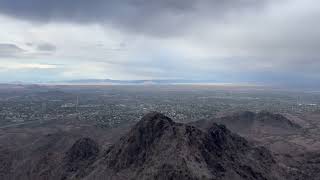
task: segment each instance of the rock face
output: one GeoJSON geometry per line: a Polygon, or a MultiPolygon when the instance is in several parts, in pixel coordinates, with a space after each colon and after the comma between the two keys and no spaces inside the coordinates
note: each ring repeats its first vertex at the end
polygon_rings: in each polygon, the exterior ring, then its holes
{"type": "Polygon", "coordinates": [[[86,172],[87,171],[89,166],[95,161],[99,154],[99,147],[97,143],[93,140],[89,138],[81,138],[75,142],[71,148],[67,151],[65,156],[63,160],[63,168],[65,172],[62,179],[72,178],[71,177],[69,177],[71,175],[72,177],[79,178],[85,176],[86,172]]]}
{"type": "Polygon", "coordinates": [[[96,158],[99,152],[99,148],[97,143],[93,140],[89,138],[83,138],[78,140],[77,140],[70,149],[66,152],[66,156],[65,159],[67,163],[68,164],[73,165],[77,165],[79,161],[80,162],[89,160],[94,159],[96,158]]]}
{"type": "Polygon", "coordinates": [[[131,131],[123,137],[108,150],[106,151],[101,159],[95,163],[94,170],[85,179],[156,179],[160,180],[173,179],[188,179],[192,180],[203,179],[235,179],[239,180],[244,179],[284,179],[281,169],[277,164],[268,150],[264,148],[253,147],[246,140],[239,136],[230,132],[225,126],[221,125],[213,124],[207,131],[203,131],[193,126],[173,122],[171,119],[159,113],[154,112],[147,115],[133,127],[131,131]]]}

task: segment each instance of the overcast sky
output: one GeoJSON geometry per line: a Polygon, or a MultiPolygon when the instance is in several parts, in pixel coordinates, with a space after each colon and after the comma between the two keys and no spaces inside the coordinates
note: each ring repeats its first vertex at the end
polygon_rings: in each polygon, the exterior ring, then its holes
{"type": "Polygon", "coordinates": [[[320,80],[320,3],[316,0],[89,0],[0,0],[0,81],[54,81],[76,79],[102,78],[121,79],[179,79],[210,80],[216,82],[254,83],[264,83],[306,85],[319,84],[320,80]]]}

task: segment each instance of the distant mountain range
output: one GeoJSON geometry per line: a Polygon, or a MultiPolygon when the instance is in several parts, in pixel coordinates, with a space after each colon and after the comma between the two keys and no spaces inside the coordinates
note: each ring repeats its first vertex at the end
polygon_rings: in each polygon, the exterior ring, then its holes
{"type": "Polygon", "coordinates": [[[77,80],[69,80],[65,81],[53,82],[51,83],[58,83],[77,84],[129,84],[127,85],[133,84],[131,85],[140,84],[181,84],[200,83],[214,83],[214,81],[197,80],[193,80],[175,79],[161,79],[141,80],[123,80],[103,79],[79,79],[77,80]]]}

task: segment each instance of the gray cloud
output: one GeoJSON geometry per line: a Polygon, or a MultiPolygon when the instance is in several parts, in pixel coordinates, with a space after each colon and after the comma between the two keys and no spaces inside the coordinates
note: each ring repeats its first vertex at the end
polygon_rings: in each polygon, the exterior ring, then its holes
{"type": "Polygon", "coordinates": [[[0,44],[0,57],[15,57],[20,55],[26,51],[14,44],[10,44],[2,43],[4,44],[0,44]]]}
{"type": "Polygon", "coordinates": [[[57,47],[55,45],[48,43],[41,43],[43,44],[39,44],[37,47],[37,50],[42,51],[49,52],[56,51],[57,47]]]}
{"type": "Polygon", "coordinates": [[[42,56],[47,56],[51,54],[52,52],[56,51],[57,47],[55,45],[48,43],[35,44],[31,43],[26,44],[26,46],[33,47],[31,46],[36,46],[34,47],[36,51],[32,52],[28,50],[24,49],[19,46],[15,44],[9,43],[0,43],[0,58],[8,58],[23,59],[27,58],[28,59],[32,58],[30,59],[36,58],[42,56]]]}

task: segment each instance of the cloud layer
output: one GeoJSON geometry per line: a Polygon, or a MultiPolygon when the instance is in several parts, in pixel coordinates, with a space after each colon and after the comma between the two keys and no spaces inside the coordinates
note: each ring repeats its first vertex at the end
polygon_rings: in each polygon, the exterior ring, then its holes
{"type": "MultiPolygon", "coordinates": [[[[224,82],[254,82],[263,83],[312,85],[315,81],[320,80],[320,53],[320,26],[317,21],[320,17],[320,4],[315,0],[237,0],[197,0],[152,0],[148,1],[142,0],[91,0],[66,1],[60,0],[0,0],[0,22],[4,33],[0,33],[0,64],[10,61],[18,63],[41,64],[59,64],[47,79],[107,78],[122,79],[159,79],[168,78],[191,79],[203,79],[224,82]]],[[[32,75],[30,79],[36,77],[32,75]]]]}

